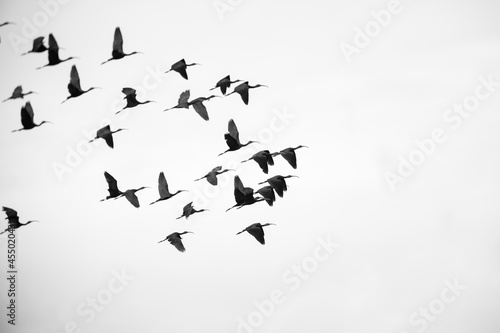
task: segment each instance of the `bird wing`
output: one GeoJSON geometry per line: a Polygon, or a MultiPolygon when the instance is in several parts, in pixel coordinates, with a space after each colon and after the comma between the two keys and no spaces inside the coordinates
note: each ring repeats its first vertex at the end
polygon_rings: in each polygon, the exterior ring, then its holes
{"type": "Polygon", "coordinates": [[[41,50],[45,48],[43,44],[44,38],[45,37],[36,37],[33,42],[33,46],[32,51],[36,51],[34,52],[41,50]]]}
{"type": "Polygon", "coordinates": [[[118,27],[117,26],[114,33],[113,48],[113,56],[115,52],[117,52],[121,54],[123,53],[123,40],[120,28],[118,27]]]}
{"type": "Polygon", "coordinates": [[[273,178],[268,179],[267,183],[268,182],[280,197],[284,197],[283,196],[284,191],[286,191],[286,184],[284,179],[280,179],[275,177],[271,177],[273,178]]]}
{"type": "Polygon", "coordinates": [[[125,196],[127,199],[134,207],[139,208],[140,206],[139,201],[134,191],[129,190],[125,192],[125,196]]]}
{"type": "Polygon", "coordinates": [[[58,51],[59,48],[57,43],[53,35],[51,34],[49,34],[49,50],[53,50],[58,51]]]}
{"type": "Polygon", "coordinates": [[[203,119],[207,121],[209,120],[209,116],[206,108],[201,101],[199,101],[193,104],[192,105],[195,110],[203,119]]]}
{"type": "Polygon", "coordinates": [[[168,236],[167,235],[167,240],[173,245],[181,252],[185,252],[185,248],[183,244],[180,236],[174,233],[168,236]]]}
{"type": "Polygon", "coordinates": [[[16,98],[14,97],[18,96],[21,97],[22,95],[22,86],[20,85],[16,87],[13,92],[12,97],[16,98]]]}
{"type": "Polygon", "coordinates": [[[110,125],[108,125],[102,128],[97,131],[97,137],[104,139],[109,147],[114,148],[114,144],[111,130],[110,129],[110,125]]]}
{"type": "Polygon", "coordinates": [[[55,39],[52,34],[49,34],[49,43],[48,56],[49,64],[56,64],[60,62],[59,55],[58,57],[58,52],[59,48],[57,43],[55,39]]]}
{"type": "Polygon", "coordinates": [[[259,152],[253,155],[251,158],[255,160],[266,175],[268,172],[268,164],[267,162],[268,160],[264,150],[263,152],[259,152]]]}
{"type": "Polygon", "coordinates": [[[215,172],[212,172],[208,173],[206,178],[209,183],[214,186],[215,186],[219,183],[218,182],[217,176],[215,172]]]}
{"type": "Polygon", "coordinates": [[[248,105],[249,99],[249,89],[244,89],[246,90],[242,90],[238,92],[240,95],[245,105],[248,105]]]}
{"type": "Polygon", "coordinates": [[[273,166],[274,164],[273,156],[272,155],[269,150],[265,150],[264,153],[265,151],[265,156],[267,160],[267,164],[273,166]]]}
{"type": "MultiPolygon", "coordinates": [[[[230,119],[228,122],[228,131],[231,136],[232,137],[236,140],[238,144],[240,143],[239,136],[239,132],[235,123],[233,119],[230,119]]],[[[226,140],[227,142],[227,139],[226,140]]]]}
{"type": "Polygon", "coordinates": [[[256,224],[249,226],[246,230],[253,236],[254,236],[257,241],[264,245],[265,243],[264,235],[264,231],[260,224],[256,224]]]}
{"type": "Polygon", "coordinates": [[[187,108],[189,107],[188,100],[190,97],[190,90],[186,90],[180,94],[178,101],[178,105],[182,107],[187,108]]]}
{"type": "Polygon", "coordinates": [[[103,138],[107,144],[110,148],[114,148],[114,143],[112,135],[112,133],[110,132],[104,136],[103,137],[103,138]]]}
{"type": "Polygon", "coordinates": [[[106,180],[108,184],[109,198],[117,197],[119,195],[123,193],[118,189],[118,188],[116,179],[107,172],[104,172],[104,175],[106,180]]]}
{"type": "Polygon", "coordinates": [[[68,89],[71,95],[75,94],[73,93],[78,93],[82,91],[80,84],[80,80],[79,76],[76,66],[77,65],[73,65],[71,70],[70,77],[70,82],[68,85],[68,89]]]}
{"type": "Polygon", "coordinates": [[[262,195],[267,203],[270,205],[268,206],[273,206],[274,201],[276,200],[273,188],[270,186],[266,186],[259,189],[256,192],[262,195]]]}
{"type": "Polygon", "coordinates": [[[165,177],[163,172],[161,172],[160,171],[158,183],[159,182],[158,186],[159,194],[162,199],[168,197],[172,196],[171,195],[169,191],[168,184],[165,177]]]}
{"type": "Polygon", "coordinates": [[[132,88],[126,87],[122,89],[122,93],[126,95],[127,97],[130,96],[134,96],[135,98],[136,94],[136,90],[132,88]]]}
{"type": "Polygon", "coordinates": [[[184,59],[181,59],[181,60],[172,65],[172,70],[177,71],[184,79],[188,80],[188,77],[186,69],[187,68],[186,63],[184,59]]]}
{"type": "Polygon", "coordinates": [[[187,204],[183,207],[183,216],[187,217],[186,218],[190,215],[191,215],[193,208],[192,202],[191,202],[187,204]]]}
{"type": "Polygon", "coordinates": [[[21,112],[21,122],[24,128],[29,128],[33,126],[35,124],[33,123],[34,113],[32,107],[29,101],[22,107],[21,112]]]}
{"type": "Polygon", "coordinates": [[[16,211],[13,209],[6,207],[2,207],[3,210],[6,214],[9,221],[9,224],[15,224],[19,223],[19,218],[16,211]]]}
{"type": "Polygon", "coordinates": [[[296,155],[294,150],[290,149],[286,149],[280,152],[284,159],[295,169],[297,168],[296,155]]]}
{"type": "Polygon", "coordinates": [[[232,137],[230,133],[226,133],[224,136],[224,137],[226,141],[227,146],[232,150],[237,150],[240,146],[239,142],[233,137],[232,137]]]}

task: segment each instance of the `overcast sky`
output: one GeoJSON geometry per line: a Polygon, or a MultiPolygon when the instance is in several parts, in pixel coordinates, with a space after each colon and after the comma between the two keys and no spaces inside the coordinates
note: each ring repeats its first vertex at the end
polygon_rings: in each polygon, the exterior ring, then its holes
{"type": "MultiPolygon", "coordinates": [[[[17,209],[21,221],[40,220],[16,232],[17,269],[16,326],[7,324],[8,280],[0,279],[1,332],[265,332],[413,333],[418,332],[497,332],[500,328],[497,312],[500,305],[500,189],[500,132],[499,7],[496,1],[283,1],[196,0],[146,1],[28,1],[1,1],[0,22],[11,21],[17,24],[0,27],[0,100],[7,99],[18,84],[35,94],[0,104],[0,205],[17,209]],[[175,105],[182,90],[191,89],[191,97],[208,96],[216,81],[227,75],[270,87],[250,90],[250,104],[245,106],[237,94],[205,102],[211,119],[207,123],[190,108],[161,112],[175,105]],[[236,173],[250,188],[274,175],[298,175],[288,180],[289,190],[270,207],[263,203],[225,212],[234,203],[233,178],[236,173]],[[297,151],[298,169],[294,169],[280,156],[266,176],[255,162],[239,163],[260,149],[275,151],[300,145],[309,146],[297,151]],[[47,63],[47,53],[20,55],[30,49],[33,38],[51,34],[58,40],[61,58],[79,57],[59,65],[35,70],[47,63]],[[99,202],[108,195],[104,170],[115,177],[121,190],[149,186],[137,193],[142,207],[135,209],[125,198],[99,202]],[[227,149],[224,137],[230,117],[237,123],[242,141],[261,141],[237,152],[216,156],[227,149]],[[82,88],[101,87],[63,104],[72,64],[78,67],[82,88]],[[100,66],[110,57],[115,27],[121,27],[125,52],[144,52],[100,66]],[[52,121],[30,131],[10,132],[21,127],[20,111],[26,100],[32,103],[36,122],[52,121]],[[139,89],[138,99],[156,101],[115,115],[125,104],[121,90],[124,86],[139,89]],[[163,203],[148,205],[158,198],[158,173],[164,172],[171,190],[188,190],[163,203]],[[115,149],[111,149],[101,140],[87,144],[98,128],[109,123],[112,129],[127,128],[114,135],[115,149]],[[218,165],[238,169],[222,176],[216,189],[205,181],[193,182],[218,165]],[[265,228],[266,245],[259,244],[249,233],[237,233],[254,222],[277,224],[265,228]],[[186,253],[180,253],[167,242],[157,243],[172,232],[186,230],[194,232],[183,237],[186,253]],[[188,68],[189,81],[175,73],[161,74],[182,58],[202,65],[188,68]],[[178,220],[184,205],[191,201],[209,211],[178,220]]],[[[0,236],[0,267],[7,276],[7,234],[0,236]]]]}

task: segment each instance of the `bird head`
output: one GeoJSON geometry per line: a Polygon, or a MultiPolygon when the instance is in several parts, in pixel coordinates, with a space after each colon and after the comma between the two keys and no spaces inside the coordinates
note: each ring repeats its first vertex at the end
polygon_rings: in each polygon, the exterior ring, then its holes
{"type": "Polygon", "coordinates": [[[272,225],[277,225],[273,223],[264,223],[266,224],[261,224],[262,227],[272,225]]]}
{"type": "Polygon", "coordinates": [[[298,176],[292,175],[288,175],[283,177],[284,178],[293,178],[291,177],[300,178],[298,176]]]}
{"type": "Polygon", "coordinates": [[[295,146],[294,150],[301,148],[310,148],[308,146],[300,145],[296,147],[295,146]]]}
{"type": "Polygon", "coordinates": [[[194,233],[189,231],[185,231],[178,234],[181,235],[189,233],[194,234],[194,233]]]}
{"type": "Polygon", "coordinates": [[[47,121],[43,120],[45,121],[42,121],[39,125],[39,126],[46,123],[51,124],[53,124],[53,122],[47,121]]]}

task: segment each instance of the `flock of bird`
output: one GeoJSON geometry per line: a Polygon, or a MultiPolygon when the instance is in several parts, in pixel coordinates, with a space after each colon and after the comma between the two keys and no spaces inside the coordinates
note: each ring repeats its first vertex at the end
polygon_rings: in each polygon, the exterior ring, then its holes
{"type": "MultiPolygon", "coordinates": [[[[268,87],[260,84],[250,85],[248,81],[234,80],[228,75],[218,81],[210,91],[219,89],[223,96],[212,95],[190,99],[190,90],[184,91],[180,94],[177,105],[163,111],[169,111],[175,109],[188,109],[192,107],[197,114],[206,121],[210,119],[204,103],[213,98],[227,97],[235,93],[239,94],[245,106],[249,103],[249,89],[268,87]],[[231,93],[227,93],[229,88],[238,82],[231,93]]],[[[234,194],[235,204],[226,210],[237,209],[263,201],[272,206],[276,199],[275,192],[281,198],[287,190],[286,179],[298,176],[291,175],[277,175],[260,182],[259,185],[266,185],[256,190],[244,186],[239,176],[234,175],[234,194]]],[[[288,162],[293,169],[297,168],[296,150],[307,146],[300,145],[296,147],[290,147],[274,153],[263,149],[241,163],[254,160],[265,175],[269,173],[269,166],[274,166],[274,157],[281,156],[288,162]]],[[[69,57],[62,60],[59,56],[59,47],[53,35],[49,34],[47,48],[44,43],[44,37],[35,38],[31,50],[22,55],[48,52],[48,63],[36,69],[58,65],[77,57],[69,57]]],[[[118,187],[118,182],[111,174],[105,171],[104,176],[108,186],[109,194],[103,201],[125,197],[134,207],[139,208],[140,204],[136,192],[149,187],[143,187],[121,191],[118,187]]],[[[218,156],[236,151],[257,141],[242,143],[239,138],[239,131],[233,119],[228,120],[228,132],[223,135],[228,148],[218,156]]],[[[79,73],[74,64],[70,73],[70,80],[67,86],[69,95],[62,103],[85,94],[94,89],[102,89],[98,87],[91,87],[85,90],[81,89],[79,73]]],[[[29,130],[50,122],[45,120],[37,124],[34,120],[34,112],[31,104],[28,100],[21,108],[21,123],[23,127],[12,132],[29,130]]],[[[140,53],[136,51],[129,53],[123,52],[123,38],[119,27],[115,28],[112,52],[112,57],[104,61],[101,65],[140,53]]],[[[158,186],[159,198],[149,204],[168,200],[180,193],[188,191],[180,189],[174,192],[170,191],[164,173],[160,172],[158,179],[158,186]]],[[[272,223],[253,223],[241,231],[237,235],[246,231],[262,244],[265,244],[264,233],[264,227],[276,224],[272,223]]],[[[128,108],[134,108],[153,101],[138,101],[135,88],[125,87],[121,91],[125,95],[126,105],[118,113],[128,108]]],[[[113,131],[109,124],[96,131],[96,137],[89,142],[102,138],[110,148],[114,148],[113,134],[127,129],[120,128],[113,131]]],[[[38,221],[29,221],[23,224],[19,222],[19,218],[15,210],[7,207],[2,207],[9,222],[9,227],[0,234],[38,221]]],[[[224,169],[218,165],[203,176],[193,181],[199,181],[205,178],[213,187],[218,185],[218,176],[224,173],[237,170],[232,169],[224,169]]],[[[188,63],[183,59],[172,64],[167,73],[173,71],[178,73],[184,80],[189,80],[187,68],[199,63],[188,63]]],[[[158,243],[168,240],[180,252],[185,251],[181,236],[193,232],[186,231],[172,233],[158,243]]],[[[193,207],[193,202],[189,202],[184,207],[182,213],[177,219],[186,218],[196,213],[207,212],[207,208],[198,210],[193,207]]],[[[31,94],[37,94],[33,91],[23,92],[21,84],[14,89],[11,96],[3,101],[22,99],[31,94]]],[[[6,22],[0,26],[6,25],[11,22],[6,22]]]]}

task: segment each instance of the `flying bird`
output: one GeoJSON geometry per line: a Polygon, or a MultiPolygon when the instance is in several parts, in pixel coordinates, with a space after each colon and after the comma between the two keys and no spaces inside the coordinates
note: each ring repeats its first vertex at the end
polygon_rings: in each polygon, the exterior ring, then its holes
{"type": "Polygon", "coordinates": [[[95,138],[89,141],[89,143],[101,138],[105,140],[107,144],[110,148],[114,148],[114,144],[112,134],[124,130],[128,130],[126,129],[118,129],[114,131],[111,131],[110,126],[111,125],[108,125],[98,130],[95,138]]]}
{"type": "Polygon", "coordinates": [[[20,55],[25,55],[31,53],[42,53],[48,50],[48,48],[44,45],[43,40],[44,42],[44,37],[42,36],[43,37],[38,37],[34,39],[32,49],[20,55]]]}
{"type": "Polygon", "coordinates": [[[70,76],[70,81],[67,86],[68,90],[70,94],[61,104],[72,98],[75,98],[94,89],[99,89],[101,88],[95,87],[90,87],[90,88],[86,90],[82,90],[81,86],[80,85],[80,80],[76,65],[73,65],[71,69],[70,76]]]}
{"type": "Polygon", "coordinates": [[[283,196],[284,191],[287,191],[287,187],[286,180],[284,179],[295,177],[299,178],[296,176],[291,175],[285,176],[278,175],[270,178],[265,181],[259,183],[259,185],[263,184],[267,182],[275,191],[280,197],[284,197],[283,196]]]}
{"type": "Polygon", "coordinates": [[[160,198],[149,204],[151,205],[160,201],[168,200],[169,199],[178,194],[182,192],[186,192],[186,190],[178,190],[178,191],[174,193],[170,193],[166,179],[163,172],[160,172],[158,182],[158,189],[160,197],[160,198]]]}
{"type": "Polygon", "coordinates": [[[296,155],[295,150],[302,148],[308,148],[307,146],[299,145],[298,147],[292,148],[293,147],[286,148],[278,152],[272,154],[273,157],[279,155],[281,155],[295,170],[297,167],[296,155]]]}
{"type": "Polygon", "coordinates": [[[273,188],[269,185],[268,185],[261,188],[256,191],[255,192],[261,195],[267,203],[269,206],[273,206],[273,204],[276,200],[276,199],[273,188]]]}
{"type": "Polygon", "coordinates": [[[100,200],[100,201],[104,201],[112,198],[116,198],[123,194],[123,192],[118,189],[117,183],[116,179],[107,172],[105,170],[104,175],[106,180],[108,184],[108,189],[109,195],[104,199],[100,200]]]}
{"type": "Polygon", "coordinates": [[[177,218],[175,219],[180,219],[183,217],[185,217],[187,219],[192,215],[196,213],[205,212],[203,211],[208,211],[207,209],[203,209],[197,210],[193,207],[193,202],[190,202],[183,207],[183,214],[177,218]]]}
{"type": "Polygon", "coordinates": [[[222,170],[222,166],[218,166],[214,168],[204,176],[194,180],[196,181],[206,178],[209,183],[214,186],[215,186],[219,183],[218,182],[217,176],[226,172],[231,171],[235,171],[232,169],[226,169],[222,170]]]}
{"type": "Polygon", "coordinates": [[[270,150],[263,150],[254,154],[253,156],[246,160],[242,161],[242,163],[252,160],[254,160],[260,167],[265,174],[269,173],[268,172],[268,166],[270,166],[274,165],[274,161],[272,155],[269,151],[270,150]]]}
{"type": "Polygon", "coordinates": [[[192,105],[194,109],[204,120],[208,121],[209,119],[208,113],[206,108],[202,102],[207,101],[215,97],[221,97],[219,96],[212,95],[208,97],[199,97],[190,101],[188,101],[190,97],[190,91],[186,90],[181,93],[178,100],[178,104],[176,106],[163,110],[168,111],[177,108],[184,108],[188,109],[192,105]]]}
{"type": "Polygon", "coordinates": [[[118,60],[124,58],[124,57],[136,54],[141,54],[141,52],[133,51],[135,52],[129,53],[127,54],[123,52],[123,39],[120,28],[116,27],[114,34],[112,57],[109,59],[101,63],[101,65],[113,60],[118,60]]]}
{"type": "Polygon", "coordinates": [[[188,66],[201,65],[197,63],[195,63],[187,64],[185,60],[183,59],[180,60],[172,65],[171,64],[171,69],[165,72],[165,73],[169,73],[171,71],[175,71],[179,73],[184,79],[188,80],[187,70],[186,72],[186,70],[188,66]]]}
{"type": "Polygon", "coordinates": [[[126,198],[134,207],[139,208],[140,206],[138,198],[135,193],[143,189],[150,188],[148,187],[141,187],[137,189],[131,189],[127,190],[116,197],[115,196],[115,200],[123,196],[127,197],[126,198]]]}
{"type": "Polygon", "coordinates": [[[52,123],[49,121],[45,121],[45,120],[38,124],[34,124],[34,114],[33,109],[30,102],[26,102],[25,107],[24,105],[21,109],[21,122],[23,126],[23,128],[11,131],[14,132],[25,130],[29,130],[34,128],[40,126],[45,123],[52,123]]]}
{"type": "Polygon", "coordinates": [[[254,236],[257,241],[264,245],[265,244],[264,233],[263,227],[271,225],[276,225],[272,223],[259,224],[261,223],[254,223],[249,226],[243,230],[237,233],[236,235],[240,234],[246,231],[253,236],[254,236]]]}
{"type": "Polygon", "coordinates": [[[127,100],[127,105],[122,109],[115,113],[117,114],[128,108],[132,108],[142,104],[146,104],[148,103],[155,102],[149,100],[142,102],[137,101],[136,96],[136,89],[126,87],[122,89],[122,93],[127,95],[123,98],[127,100]]]}
{"type": "Polygon", "coordinates": [[[261,87],[267,87],[269,86],[258,84],[257,84],[253,86],[249,85],[248,81],[245,81],[234,88],[234,91],[228,94],[227,96],[228,96],[234,93],[238,93],[243,101],[245,105],[248,105],[249,99],[249,89],[261,87]]]}
{"type": "Polygon", "coordinates": [[[0,235],[12,229],[17,229],[23,226],[25,226],[33,222],[40,222],[36,220],[27,221],[26,223],[21,223],[19,222],[19,218],[17,213],[18,212],[13,209],[7,207],[3,207],[3,211],[6,213],[9,224],[9,227],[2,232],[1,231],[0,235]]]}
{"type": "Polygon", "coordinates": [[[265,200],[265,197],[255,197],[253,188],[245,187],[237,174],[234,178],[234,195],[236,203],[235,205],[227,209],[226,212],[234,208],[238,207],[238,209],[244,206],[253,204],[257,202],[265,200]]]}
{"type": "Polygon", "coordinates": [[[36,92],[30,91],[26,93],[23,93],[23,90],[21,84],[14,89],[14,90],[11,96],[3,101],[3,102],[7,102],[6,101],[20,98],[23,99],[24,97],[25,96],[31,94],[36,94],[36,92]]]}
{"type": "Polygon", "coordinates": [[[231,84],[243,81],[238,79],[231,82],[230,75],[227,75],[227,76],[223,78],[216,83],[215,87],[211,88],[210,91],[215,89],[220,88],[222,94],[225,95],[227,90],[227,88],[229,88],[231,84]]]}
{"type": "Polygon", "coordinates": [[[180,251],[181,252],[185,252],[185,248],[182,242],[182,238],[181,235],[189,233],[195,234],[194,233],[189,231],[185,231],[180,233],[179,232],[175,232],[169,235],[164,239],[158,242],[159,243],[164,242],[162,241],[168,240],[170,243],[171,244],[176,247],[176,249],[180,251]]]}
{"type": "Polygon", "coordinates": [[[53,35],[49,33],[49,40],[48,57],[49,63],[41,67],[40,67],[36,69],[40,69],[49,66],[54,66],[72,59],[74,59],[77,57],[70,57],[60,60],[58,52],[59,52],[59,48],[57,43],[53,35]]]}
{"type": "Polygon", "coordinates": [[[229,149],[219,154],[219,156],[224,154],[230,151],[235,151],[252,143],[259,143],[256,141],[248,141],[247,143],[243,144],[240,142],[239,137],[239,133],[236,125],[233,119],[228,120],[228,133],[225,134],[224,137],[229,148],[229,149]]]}

